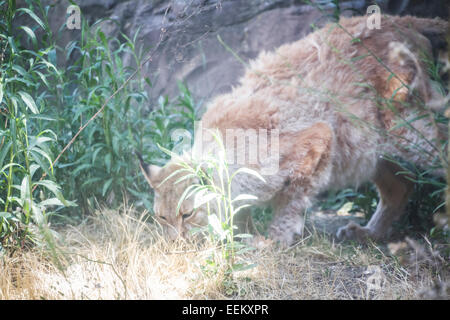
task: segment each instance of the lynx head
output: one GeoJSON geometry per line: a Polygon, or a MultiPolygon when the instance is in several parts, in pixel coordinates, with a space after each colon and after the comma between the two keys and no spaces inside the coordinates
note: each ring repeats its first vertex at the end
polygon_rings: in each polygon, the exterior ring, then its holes
{"type": "Polygon", "coordinates": [[[173,160],[163,167],[146,164],[138,154],[140,162],[140,167],[144,176],[152,189],[154,190],[154,211],[156,219],[163,227],[164,234],[167,234],[171,240],[175,240],[178,236],[187,237],[189,231],[194,227],[203,226],[207,224],[207,215],[206,208],[201,207],[194,210],[194,196],[183,201],[178,211],[177,210],[179,201],[186,189],[191,185],[199,182],[197,178],[191,178],[175,183],[178,179],[185,174],[181,173],[173,174],[182,167],[173,160]],[[172,174],[173,176],[167,179],[172,174]]]}

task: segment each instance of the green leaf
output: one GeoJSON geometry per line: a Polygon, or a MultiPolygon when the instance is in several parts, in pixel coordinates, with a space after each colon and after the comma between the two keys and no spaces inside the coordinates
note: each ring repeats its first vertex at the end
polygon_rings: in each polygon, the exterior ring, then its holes
{"type": "Polygon", "coordinates": [[[34,12],[27,8],[20,8],[16,10],[18,12],[22,11],[26,13],[39,24],[42,28],[43,29],[47,31],[47,30],[43,22],[42,21],[34,12]]]}
{"type": "Polygon", "coordinates": [[[56,65],[57,62],[56,49],[54,48],[48,52],[48,58],[51,64],[56,65]]]}
{"type": "Polygon", "coordinates": [[[49,206],[64,206],[64,204],[57,198],[49,198],[51,199],[47,199],[40,202],[39,205],[42,206],[46,207],[49,206]]]}
{"type": "Polygon", "coordinates": [[[234,237],[243,239],[248,238],[253,238],[253,235],[251,234],[236,234],[238,235],[234,235],[234,237]]]}
{"type": "Polygon", "coordinates": [[[2,148],[0,151],[0,169],[3,166],[4,160],[8,152],[9,150],[10,152],[10,148],[12,144],[11,140],[10,142],[9,140],[2,148]]]}
{"type": "MultiPolygon", "coordinates": [[[[31,157],[39,166],[41,168],[50,176],[52,175],[52,173],[49,169],[49,166],[46,165],[44,161],[43,161],[38,153],[32,150],[29,153],[31,157]]],[[[51,167],[51,164],[50,165],[51,167]]]]}
{"type": "Polygon", "coordinates": [[[34,46],[36,47],[37,45],[37,40],[35,34],[33,30],[27,26],[21,26],[20,29],[24,30],[28,35],[31,39],[34,46]]]}
{"type": "Polygon", "coordinates": [[[203,189],[196,193],[194,199],[194,209],[196,209],[210,201],[219,197],[220,197],[220,194],[210,192],[209,193],[207,189],[203,189]]]}
{"type": "Polygon", "coordinates": [[[47,189],[51,192],[62,202],[64,206],[77,206],[73,202],[69,201],[66,200],[63,196],[60,190],[60,187],[54,182],[50,180],[43,180],[34,183],[33,186],[38,185],[45,187],[47,189]]]}
{"type": "Polygon", "coordinates": [[[61,190],[60,186],[59,186],[54,182],[50,180],[44,180],[36,182],[32,185],[38,185],[42,186],[46,188],[51,192],[62,202],[64,206],[68,207],[72,207],[77,205],[75,203],[71,201],[67,201],[62,194],[60,190],[61,190]]]}
{"type": "Polygon", "coordinates": [[[17,48],[13,37],[9,36],[11,37],[8,37],[8,42],[10,45],[13,53],[15,54],[19,52],[19,50],[17,48]]]}
{"type": "Polygon", "coordinates": [[[29,178],[26,174],[22,180],[20,190],[20,197],[22,201],[28,200],[30,197],[29,178]]]}
{"type": "MultiPolygon", "coordinates": [[[[180,169],[178,170],[177,170],[173,172],[162,181],[157,187],[161,186],[162,185],[167,181],[176,175],[183,172],[189,172],[189,173],[193,171],[190,169],[180,169]]],[[[179,180],[178,178],[177,182],[179,180]]]]}
{"type": "Polygon", "coordinates": [[[107,180],[103,186],[102,192],[102,196],[104,197],[108,189],[113,181],[113,178],[111,178],[107,180]]]}
{"type": "Polygon", "coordinates": [[[60,72],[53,64],[49,62],[44,59],[42,59],[40,64],[44,64],[48,69],[53,69],[55,73],[59,76],[60,76],[60,72]]]}
{"type": "Polygon", "coordinates": [[[105,35],[99,28],[98,30],[98,34],[104,47],[107,48],[108,48],[108,45],[107,40],[105,35]]]}
{"type": "MultiPolygon", "coordinates": [[[[195,178],[196,176],[196,175],[192,173],[188,173],[190,174],[187,174],[183,176],[176,180],[173,184],[177,184],[181,182],[190,178],[195,178]]],[[[186,170],[185,168],[184,170],[186,170]]]]}
{"type": "Polygon", "coordinates": [[[30,145],[29,145],[28,149],[31,150],[35,147],[38,146],[40,147],[43,143],[50,141],[54,141],[54,139],[53,138],[42,136],[44,137],[29,137],[30,141],[30,145]]]}
{"type": "Polygon", "coordinates": [[[233,272],[242,271],[248,270],[253,268],[257,266],[257,264],[253,263],[255,264],[247,264],[249,265],[243,264],[234,264],[232,268],[233,272]]]}
{"type": "Polygon", "coordinates": [[[30,167],[30,175],[32,179],[34,175],[34,174],[36,171],[36,170],[40,168],[40,166],[36,164],[31,164],[30,167]]]}
{"type": "Polygon", "coordinates": [[[50,157],[45,151],[40,148],[36,146],[31,149],[30,148],[30,153],[34,152],[39,154],[46,158],[49,163],[49,166],[51,170],[52,173],[53,171],[53,166],[52,161],[50,157]]]}
{"type": "Polygon", "coordinates": [[[151,89],[152,85],[152,84],[149,78],[147,77],[144,78],[144,79],[147,84],[151,89]]]}
{"type": "Polygon", "coordinates": [[[41,225],[45,222],[44,215],[42,212],[42,210],[34,203],[32,203],[32,205],[33,219],[37,225],[41,225]]]}
{"type": "Polygon", "coordinates": [[[185,189],[178,202],[176,210],[176,212],[177,216],[179,212],[182,204],[185,199],[187,199],[187,194],[195,188],[203,187],[204,186],[194,185],[196,184],[188,186],[186,189],[185,189]]]}
{"type": "Polygon", "coordinates": [[[257,172],[254,170],[247,168],[243,167],[234,172],[235,173],[231,176],[230,180],[233,180],[234,176],[240,173],[246,173],[256,177],[262,181],[262,182],[266,183],[265,179],[257,172]]]}
{"type": "Polygon", "coordinates": [[[25,170],[25,168],[19,164],[17,163],[10,163],[6,165],[0,170],[0,172],[2,172],[11,167],[17,166],[18,167],[24,170],[25,170]]]}
{"type": "Polygon", "coordinates": [[[11,217],[12,216],[11,213],[7,212],[0,212],[0,217],[3,218],[7,219],[11,217]]]}
{"type": "Polygon", "coordinates": [[[3,83],[1,78],[0,81],[0,105],[3,99],[3,93],[4,95],[3,90],[3,83]]]}
{"type": "Polygon", "coordinates": [[[17,197],[12,196],[8,199],[12,202],[13,202],[17,203],[20,207],[24,207],[24,203],[21,199],[17,197]]]}
{"type": "Polygon", "coordinates": [[[248,194],[242,194],[238,195],[233,201],[232,199],[232,202],[244,200],[257,200],[258,198],[256,196],[248,194]]]}
{"type": "Polygon", "coordinates": [[[85,180],[81,186],[82,187],[84,187],[92,184],[99,181],[103,180],[104,179],[99,177],[96,177],[88,179],[86,181],[85,180]]]}
{"type": "Polygon", "coordinates": [[[222,225],[218,218],[216,214],[212,214],[208,216],[208,222],[209,224],[212,228],[215,234],[216,234],[219,236],[220,240],[222,240],[226,239],[227,233],[222,227],[222,225]]]}
{"type": "Polygon", "coordinates": [[[30,115],[29,117],[30,119],[34,119],[50,121],[56,121],[56,119],[50,117],[45,115],[37,114],[39,115],[30,115]]]}
{"type": "Polygon", "coordinates": [[[104,146],[100,146],[98,149],[97,147],[93,153],[92,160],[92,165],[96,164],[95,163],[95,161],[99,152],[104,148],[104,146]]]}
{"type": "Polygon", "coordinates": [[[105,157],[105,163],[107,170],[107,171],[109,174],[111,170],[112,158],[111,153],[108,153],[105,157]]]}
{"type": "Polygon", "coordinates": [[[244,208],[249,207],[251,206],[249,204],[245,204],[245,205],[240,206],[237,208],[233,210],[233,215],[237,214],[238,212],[244,208]]]}
{"type": "Polygon", "coordinates": [[[34,100],[28,93],[21,91],[18,92],[18,93],[21,97],[23,101],[27,106],[30,110],[32,112],[35,114],[38,114],[39,112],[34,100]]]}
{"type": "Polygon", "coordinates": [[[79,166],[74,170],[72,174],[74,175],[72,176],[77,176],[81,171],[92,167],[92,165],[88,163],[84,163],[86,164],[83,164],[79,166]]]}
{"type": "Polygon", "coordinates": [[[33,183],[33,186],[38,185],[43,186],[56,195],[60,193],[60,187],[54,182],[50,180],[43,180],[41,181],[40,181],[33,183]]]}
{"type": "Polygon", "coordinates": [[[77,41],[72,41],[67,44],[65,49],[66,53],[66,61],[68,61],[72,52],[75,48],[79,48],[77,46],[77,41]]]}

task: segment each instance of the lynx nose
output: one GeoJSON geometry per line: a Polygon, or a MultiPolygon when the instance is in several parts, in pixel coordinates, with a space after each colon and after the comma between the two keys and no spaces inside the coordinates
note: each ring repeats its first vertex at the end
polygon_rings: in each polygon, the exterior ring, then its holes
{"type": "Polygon", "coordinates": [[[187,234],[180,226],[180,228],[176,228],[176,227],[169,225],[171,226],[166,226],[166,232],[165,232],[170,240],[173,241],[179,238],[186,238],[187,234]]]}
{"type": "Polygon", "coordinates": [[[166,227],[166,233],[169,239],[169,240],[173,241],[177,239],[179,237],[179,233],[176,229],[176,228],[170,225],[166,227]]]}

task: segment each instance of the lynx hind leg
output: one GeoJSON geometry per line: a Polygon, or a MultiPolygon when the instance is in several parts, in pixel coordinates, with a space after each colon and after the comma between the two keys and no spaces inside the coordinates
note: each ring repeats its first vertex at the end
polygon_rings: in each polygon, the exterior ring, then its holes
{"type": "Polygon", "coordinates": [[[397,220],[402,216],[410,194],[413,188],[413,183],[403,175],[396,175],[401,169],[398,165],[383,159],[378,162],[375,176],[373,180],[377,187],[380,199],[376,211],[366,226],[364,227],[352,222],[345,226],[340,228],[337,233],[338,240],[356,240],[363,243],[366,239],[380,240],[386,238],[390,233],[393,222],[397,220]]]}

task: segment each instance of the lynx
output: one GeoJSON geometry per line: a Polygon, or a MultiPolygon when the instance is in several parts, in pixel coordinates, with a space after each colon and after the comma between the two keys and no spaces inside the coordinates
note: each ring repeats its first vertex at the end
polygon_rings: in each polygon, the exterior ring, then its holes
{"type": "MultiPolygon", "coordinates": [[[[431,122],[427,104],[436,104],[443,97],[434,88],[423,57],[432,57],[435,40],[444,35],[448,28],[448,23],[438,19],[424,19],[408,16],[403,17],[383,16],[380,29],[368,30],[365,17],[342,18],[339,25],[330,24],[293,43],[284,45],[272,52],[262,52],[257,59],[251,61],[239,85],[229,93],[221,95],[212,100],[202,118],[202,134],[195,138],[194,147],[201,143],[208,152],[219,152],[207,130],[215,129],[224,137],[229,129],[256,130],[263,128],[269,135],[277,133],[278,156],[258,160],[248,166],[262,173],[266,182],[247,175],[239,175],[232,187],[233,195],[244,193],[257,196],[256,205],[272,205],[274,216],[268,231],[270,238],[283,244],[293,244],[296,235],[302,234],[304,221],[303,214],[318,194],[330,188],[336,189],[371,181],[376,185],[380,198],[376,211],[365,227],[352,223],[338,229],[337,238],[364,241],[368,239],[381,240],[390,235],[392,223],[402,215],[413,185],[409,178],[399,173],[399,166],[384,156],[390,155],[421,165],[429,165],[436,160],[437,152],[433,144],[445,137],[437,124],[431,122]],[[276,173],[264,174],[264,169],[277,167],[276,173]]],[[[141,159],[140,166],[147,181],[154,190],[154,210],[156,217],[171,238],[188,236],[190,228],[207,224],[207,212],[204,206],[194,210],[193,199],[185,199],[176,213],[178,200],[187,187],[195,181],[195,177],[175,184],[176,176],[165,179],[181,167],[174,159],[163,167],[145,164],[141,159]]],[[[253,229],[249,213],[244,211],[239,214],[239,228],[253,229]]],[[[235,153],[250,156],[251,145],[233,145],[235,153]]],[[[231,170],[237,170],[243,164],[231,164],[231,170]]]]}

